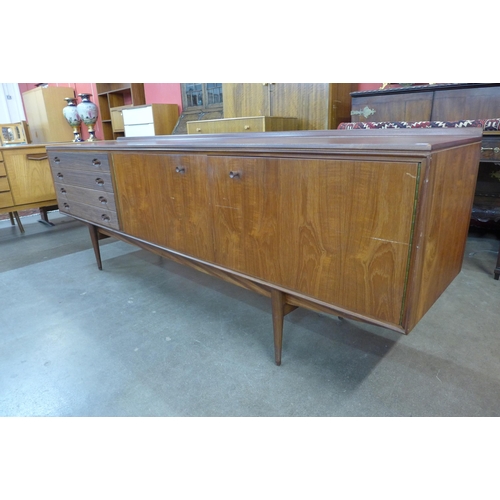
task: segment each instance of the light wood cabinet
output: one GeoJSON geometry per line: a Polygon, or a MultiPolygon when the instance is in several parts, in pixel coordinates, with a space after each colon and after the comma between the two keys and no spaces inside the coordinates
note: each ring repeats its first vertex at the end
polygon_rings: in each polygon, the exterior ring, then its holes
{"type": "Polygon", "coordinates": [[[470,128],[437,131],[412,129],[338,131],[238,134],[219,136],[171,136],[140,140],[122,140],[109,143],[48,146],[53,173],[62,167],[56,161],[66,155],[70,169],[85,170],[80,178],[102,177],[92,162],[107,154],[110,174],[118,220],[115,229],[103,221],[99,211],[66,212],[88,223],[100,268],[98,236],[110,235],[262,294],[271,298],[276,364],[281,362],[283,316],[299,306],[382,326],[404,334],[409,333],[461,270],[480,155],[481,130],[470,128]]]}
{"type": "Polygon", "coordinates": [[[258,116],[252,117],[234,118],[211,120],[191,121],[187,123],[187,130],[188,134],[232,133],[236,133],[243,132],[247,133],[256,132],[282,131],[297,130],[298,124],[298,120],[293,118],[258,116]]]}
{"type": "Polygon", "coordinates": [[[223,96],[224,118],[263,116],[297,117],[297,130],[312,130],[335,129],[342,121],[349,121],[351,102],[350,93],[356,90],[358,84],[341,83],[223,83],[223,96]]]}
{"type": "Polygon", "coordinates": [[[57,208],[57,203],[53,179],[45,147],[32,145],[0,147],[0,212],[14,214],[22,233],[24,230],[17,212],[23,210],[39,208],[42,222],[50,224],[47,217],[47,209],[57,208]]]}
{"type": "Polygon", "coordinates": [[[53,142],[71,142],[74,138],[72,127],[67,122],[63,115],[63,109],[67,104],[64,98],[75,97],[73,88],[67,87],[39,87],[23,93],[22,98],[23,100],[32,143],[37,144],[43,144],[53,142]]]}
{"type": "Polygon", "coordinates": [[[143,83],[96,83],[96,87],[98,95],[98,103],[101,121],[103,128],[103,139],[110,140],[125,136],[124,133],[120,128],[114,130],[114,124],[112,120],[112,108],[128,106],[138,106],[146,103],[143,83]]]}

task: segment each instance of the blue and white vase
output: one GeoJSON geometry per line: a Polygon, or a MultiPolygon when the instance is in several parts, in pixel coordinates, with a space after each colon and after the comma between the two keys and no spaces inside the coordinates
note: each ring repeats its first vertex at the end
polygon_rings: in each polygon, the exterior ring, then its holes
{"type": "Polygon", "coordinates": [[[81,98],[81,102],[77,106],[77,111],[85,125],[88,127],[89,137],[88,141],[91,142],[96,141],[94,127],[98,117],[98,108],[95,104],[90,101],[91,94],[82,93],[77,95],[81,98]]]}
{"type": "Polygon", "coordinates": [[[74,137],[73,142],[82,142],[80,134],[80,127],[82,119],[79,114],[77,109],[76,98],[65,98],[67,105],[63,109],[63,114],[65,118],[69,124],[73,129],[74,137]]]}

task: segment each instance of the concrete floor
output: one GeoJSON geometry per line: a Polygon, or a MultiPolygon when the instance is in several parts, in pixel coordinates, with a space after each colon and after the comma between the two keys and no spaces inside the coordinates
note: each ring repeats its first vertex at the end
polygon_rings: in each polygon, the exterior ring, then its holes
{"type": "Polygon", "coordinates": [[[285,317],[283,360],[281,368],[274,364],[270,300],[163,259],[128,244],[109,239],[102,244],[103,271],[97,270],[86,226],[55,211],[49,217],[56,225],[51,228],[37,222],[38,216],[24,217],[25,235],[7,221],[0,221],[0,416],[458,416],[500,416],[500,282],[492,278],[500,239],[492,234],[470,232],[462,272],[408,337],[377,327],[299,309],[285,317]]]}

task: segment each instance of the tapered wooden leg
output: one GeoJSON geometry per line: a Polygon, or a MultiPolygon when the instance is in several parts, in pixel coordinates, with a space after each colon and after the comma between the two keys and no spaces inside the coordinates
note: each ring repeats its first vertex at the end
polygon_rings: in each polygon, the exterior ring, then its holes
{"type": "Polygon", "coordinates": [[[14,211],[13,214],[21,232],[22,233],[26,232],[25,231],[20,219],[19,215],[17,211],[14,211]]]}
{"type": "Polygon", "coordinates": [[[91,240],[95,255],[97,265],[99,270],[102,270],[102,264],[100,252],[99,243],[98,228],[92,224],[88,224],[91,240]]]}
{"type": "Polygon", "coordinates": [[[285,311],[285,294],[278,290],[273,289],[271,292],[273,324],[275,353],[275,362],[279,367],[281,364],[282,345],[283,337],[283,327],[285,311]]]}

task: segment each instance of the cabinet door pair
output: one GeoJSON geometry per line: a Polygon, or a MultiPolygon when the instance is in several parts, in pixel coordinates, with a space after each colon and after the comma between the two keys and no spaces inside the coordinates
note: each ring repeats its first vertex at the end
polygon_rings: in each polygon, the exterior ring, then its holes
{"type": "Polygon", "coordinates": [[[113,155],[118,201],[125,232],[133,236],[272,284],[363,314],[399,324],[410,255],[410,246],[419,164],[414,162],[382,162],[347,160],[268,158],[192,155],[138,155],[121,153],[113,155]]]}

